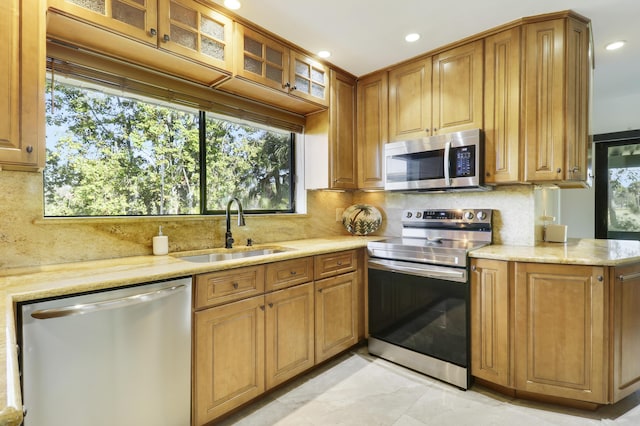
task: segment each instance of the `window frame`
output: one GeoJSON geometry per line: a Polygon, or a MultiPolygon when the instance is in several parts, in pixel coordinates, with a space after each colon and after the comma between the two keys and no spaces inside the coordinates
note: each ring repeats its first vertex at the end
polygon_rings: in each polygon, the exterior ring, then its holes
{"type": "Polygon", "coordinates": [[[640,144],[640,129],[636,130],[632,130],[595,135],[593,140],[595,144],[595,177],[594,181],[595,201],[595,238],[600,239],[611,239],[640,240],[640,232],[608,231],[609,183],[608,148],[615,146],[621,146],[633,144],[640,144]]]}

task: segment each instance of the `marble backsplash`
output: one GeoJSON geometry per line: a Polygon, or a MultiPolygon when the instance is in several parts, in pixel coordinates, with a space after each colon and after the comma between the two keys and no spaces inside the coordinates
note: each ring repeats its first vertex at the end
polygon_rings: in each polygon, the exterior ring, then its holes
{"type": "MultiPolygon", "coordinates": [[[[158,226],[162,225],[164,234],[169,236],[169,252],[223,247],[225,217],[209,217],[96,218],[43,219],[43,203],[42,174],[34,173],[0,171],[0,268],[17,267],[152,254],[152,237],[157,234],[158,226]]],[[[383,227],[375,233],[381,235],[398,235],[400,231],[399,219],[403,209],[418,206],[422,208],[494,208],[494,244],[535,245],[538,226],[535,219],[539,215],[533,186],[499,187],[493,191],[439,194],[367,192],[307,191],[307,213],[292,215],[247,215],[245,228],[231,223],[236,245],[245,245],[248,238],[259,244],[296,239],[313,238],[348,234],[336,218],[336,211],[355,203],[368,203],[377,207],[383,214],[383,227]]]]}

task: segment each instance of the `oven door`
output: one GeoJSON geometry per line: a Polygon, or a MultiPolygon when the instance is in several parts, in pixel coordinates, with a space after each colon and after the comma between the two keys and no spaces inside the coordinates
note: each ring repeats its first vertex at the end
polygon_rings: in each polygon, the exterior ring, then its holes
{"type": "Polygon", "coordinates": [[[468,366],[468,316],[467,309],[469,294],[466,269],[444,267],[422,264],[371,258],[368,264],[368,273],[369,333],[372,338],[449,363],[465,368],[468,366]]]}

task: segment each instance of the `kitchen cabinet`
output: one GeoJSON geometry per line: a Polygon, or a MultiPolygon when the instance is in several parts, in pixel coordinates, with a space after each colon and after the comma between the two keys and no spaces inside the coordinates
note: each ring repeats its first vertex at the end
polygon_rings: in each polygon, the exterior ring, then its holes
{"type": "Polygon", "coordinates": [[[388,73],[384,71],[366,76],[357,81],[357,139],[358,161],[357,167],[358,173],[358,189],[384,189],[384,146],[388,141],[388,73]]]}
{"type": "Polygon", "coordinates": [[[290,47],[280,40],[265,35],[239,23],[235,23],[234,38],[235,53],[234,58],[234,77],[220,85],[220,89],[244,96],[294,112],[305,114],[326,109],[329,104],[329,91],[330,83],[328,66],[290,47]]]}
{"type": "Polygon", "coordinates": [[[515,345],[515,387],[519,390],[558,397],[598,403],[606,402],[608,398],[607,392],[608,360],[607,332],[606,287],[604,279],[604,268],[580,265],[561,265],[526,263],[516,263],[515,268],[514,341],[515,345]]]}
{"type": "Polygon", "coordinates": [[[525,156],[524,179],[528,182],[556,182],[579,185],[586,180],[589,133],[589,108],[591,71],[590,36],[590,22],[573,15],[562,18],[524,24],[523,30],[523,92],[522,131],[525,156]]]}
{"type": "Polygon", "coordinates": [[[521,46],[521,26],[513,28],[485,38],[485,78],[484,101],[485,183],[489,184],[516,183],[522,180],[520,160],[522,151],[520,144],[520,124],[521,46]]]}
{"type": "Polygon", "coordinates": [[[133,1],[111,0],[48,0],[47,33],[53,39],[87,48],[103,54],[146,66],[194,81],[211,85],[228,78],[232,70],[233,24],[231,19],[197,0],[147,0],[133,1]]]}
{"type": "Polygon", "coordinates": [[[45,26],[40,0],[4,0],[0,6],[0,38],[4,41],[0,46],[0,93],[0,117],[0,168],[7,169],[36,170],[44,168],[45,152],[44,94],[45,88],[45,26]]]}
{"type": "Polygon", "coordinates": [[[265,312],[265,296],[261,295],[215,307],[195,312],[194,317],[194,370],[193,421],[198,425],[203,425],[262,394],[265,389],[265,312]]]}
{"type": "Polygon", "coordinates": [[[613,302],[611,312],[613,317],[612,356],[612,390],[613,402],[618,401],[640,389],[640,365],[637,360],[640,352],[640,337],[637,332],[640,328],[640,312],[638,305],[640,298],[640,263],[635,263],[614,268],[610,276],[613,289],[613,302]]]}
{"type": "Polygon", "coordinates": [[[312,281],[289,288],[269,293],[265,296],[266,310],[266,341],[265,345],[266,361],[266,389],[270,389],[303,372],[315,365],[314,338],[314,286],[312,281]]]}
{"type": "Polygon", "coordinates": [[[470,308],[471,322],[471,375],[505,387],[513,387],[513,378],[511,365],[512,353],[510,322],[510,300],[513,290],[510,286],[507,262],[483,259],[473,259],[471,269],[471,304],[470,308]]]}
{"type": "Polygon", "coordinates": [[[389,116],[388,121],[390,141],[397,141],[414,139],[431,135],[432,119],[431,107],[432,85],[432,58],[428,57],[395,67],[389,71],[389,116]]]}
{"type": "Polygon", "coordinates": [[[358,322],[359,276],[356,270],[358,266],[358,254],[356,250],[342,252],[316,256],[315,263],[315,351],[316,363],[321,362],[343,351],[356,344],[358,340],[358,322]]]}
{"type": "Polygon", "coordinates": [[[330,69],[331,93],[329,110],[307,116],[305,131],[305,189],[356,189],[358,184],[356,138],[356,81],[354,77],[330,69]]]}
{"type": "Polygon", "coordinates": [[[433,57],[432,90],[432,127],[431,134],[447,133],[479,128],[483,128],[483,69],[484,65],[483,40],[478,40],[442,52],[433,57]]]}
{"type": "Polygon", "coordinates": [[[197,275],[195,278],[195,308],[202,308],[219,305],[225,303],[262,294],[264,293],[265,285],[265,270],[263,266],[252,266],[248,267],[197,275]]]}

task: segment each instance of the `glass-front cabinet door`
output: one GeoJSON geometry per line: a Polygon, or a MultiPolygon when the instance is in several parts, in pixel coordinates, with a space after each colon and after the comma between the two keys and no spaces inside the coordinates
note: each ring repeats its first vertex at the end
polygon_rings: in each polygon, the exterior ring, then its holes
{"type": "Polygon", "coordinates": [[[295,51],[291,50],[290,85],[289,89],[291,94],[327,106],[329,101],[329,68],[321,63],[309,57],[295,51]]]}
{"type": "Polygon", "coordinates": [[[155,45],[157,41],[157,6],[158,0],[48,0],[49,7],[71,15],[85,21],[110,29],[141,41],[155,45]]]}
{"type": "Polygon", "coordinates": [[[232,20],[216,12],[210,8],[192,0],[160,0],[159,7],[159,26],[158,43],[159,47],[190,58],[228,70],[232,69],[232,20]]]}
{"type": "Polygon", "coordinates": [[[288,79],[289,55],[289,48],[267,37],[240,24],[236,24],[236,49],[235,74],[239,76],[287,93],[291,84],[288,79]]]}

